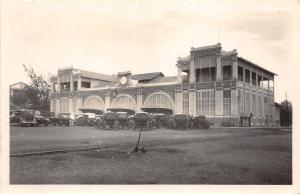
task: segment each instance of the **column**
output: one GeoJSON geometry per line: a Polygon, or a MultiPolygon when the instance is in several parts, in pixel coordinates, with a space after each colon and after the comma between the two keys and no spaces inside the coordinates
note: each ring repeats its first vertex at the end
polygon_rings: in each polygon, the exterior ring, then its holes
{"type": "Polygon", "coordinates": [[[190,90],[189,93],[189,114],[192,115],[196,115],[196,93],[194,89],[192,90],[190,90]]]}
{"type": "Polygon", "coordinates": [[[82,108],[82,97],[78,97],[76,100],[76,112],[80,111],[78,110],[82,108]]]}
{"type": "Polygon", "coordinates": [[[217,65],[216,72],[217,70],[216,75],[216,79],[217,81],[221,81],[222,79],[222,69],[221,58],[221,54],[217,54],[217,65]]]}
{"type": "Polygon", "coordinates": [[[250,85],[253,85],[252,80],[252,70],[250,68],[250,85]]]}
{"type": "Polygon", "coordinates": [[[57,92],[60,93],[61,86],[59,85],[61,85],[60,81],[60,77],[58,72],[57,81],[58,88],[57,86],[57,92]]]}
{"type": "Polygon", "coordinates": [[[223,116],[223,90],[216,90],[215,93],[215,112],[216,116],[223,116]]]}
{"type": "Polygon", "coordinates": [[[178,63],[177,66],[177,83],[180,84],[182,83],[181,68],[179,64],[178,63]]]}
{"type": "Polygon", "coordinates": [[[143,103],[143,95],[142,90],[143,89],[139,88],[137,90],[137,110],[135,111],[140,111],[142,107],[143,103]]]}
{"type": "Polygon", "coordinates": [[[73,92],[74,91],[74,87],[73,74],[71,74],[70,79],[70,92],[73,92]]]}
{"type": "Polygon", "coordinates": [[[56,103],[54,104],[56,104],[55,113],[60,113],[60,99],[55,99],[56,103]]]}
{"type": "Polygon", "coordinates": [[[238,78],[238,63],[237,56],[235,56],[233,57],[232,72],[232,78],[233,80],[237,80],[238,78]]]}
{"type": "Polygon", "coordinates": [[[195,68],[194,57],[195,56],[191,55],[190,68],[190,83],[195,83],[195,68]]]}
{"type": "Polygon", "coordinates": [[[237,116],[238,114],[238,91],[237,89],[233,89],[232,91],[231,89],[231,115],[233,116],[237,116]]]}
{"type": "Polygon", "coordinates": [[[110,109],[110,102],[111,104],[110,99],[110,91],[108,90],[105,95],[105,112],[109,107],[110,109]]]}
{"type": "Polygon", "coordinates": [[[175,113],[178,114],[182,114],[183,110],[183,96],[182,91],[176,91],[175,94],[175,104],[176,108],[175,113]]]}
{"type": "Polygon", "coordinates": [[[77,90],[78,92],[81,88],[81,76],[79,74],[77,85],[77,90]]]}
{"type": "Polygon", "coordinates": [[[54,105],[54,101],[53,103],[54,99],[50,99],[50,112],[54,112],[54,108],[55,110],[54,105]]]}
{"type": "Polygon", "coordinates": [[[68,107],[69,110],[68,111],[69,113],[73,113],[73,99],[74,98],[70,97],[68,99],[69,106],[68,107]]]}
{"type": "Polygon", "coordinates": [[[55,81],[51,82],[51,93],[55,93],[55,82],[53,82],[55,81]]]}
{"type": "Polygon", "coordinates": [[[255,77],[256,81],[256,87],[259,87],[258,72],[256,72],[256,79],[255,77]]]}

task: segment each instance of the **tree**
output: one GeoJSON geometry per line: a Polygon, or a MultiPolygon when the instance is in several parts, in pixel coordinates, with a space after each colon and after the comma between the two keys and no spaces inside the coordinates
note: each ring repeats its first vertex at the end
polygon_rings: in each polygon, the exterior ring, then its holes
{"type": "Polygon", "coordinates": [[[291,126],[292,124],[292,103],[286,100],[281,102],[280,113],[280,125],[285,126],[291,126]]]}
{"type": "Polygon", "coordinates": [[[49,110],[50,108],[50,100],[49,96],[50,92],[50,86],[46,80],[44,79],[42,75],[38,75],[31,66],[29,69],[27,66],[23,64],[23,65],[25,72],[27,72],[28,75],[31,80],[31,82],[28,89],[25,92],[29,102],[27,103],[31,104],[31,105],[33,109],[44,110],[49,110]]]}

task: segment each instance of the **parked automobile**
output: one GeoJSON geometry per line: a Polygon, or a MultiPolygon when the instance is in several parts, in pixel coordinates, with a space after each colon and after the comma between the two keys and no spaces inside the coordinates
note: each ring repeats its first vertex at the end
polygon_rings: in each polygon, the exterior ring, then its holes
{"type": "Polygon", "coordinates": [[[78,125],[79,126],[84,126],[88,125],[88,115],[82,114],[84,113],[80,113],[75,115],[75,119],[74,124],[78,125]]]}
{"type": "Polygon", "coordinates": [[[128,127],[129,115],[127,112],[117,112],[118,117],[119,127],[122,127],[122,129],[125,129],[125,127],[128,127]]]}
{"type": "Polygon", "coordinates": [[[134,128],[140,128],[144,129],[147,128],[149,122],[151,118],[149,113],[145,112],[139,112],[134,115],[132,120],[134,121],[134,128]]]}
{"type": "Polygon", "coordinates": [[[43,116],[35,116],[36,122],[36,126],[45,125],[43,126],[48,126],[50,124],[50,120],[47,118],[43,116]]]}
{"type": "Polygon", "coordinates": [[[74,114],[70,113],[59,113],[54,116],[55,117],[50,117],[49,119],[52,125],[68,126],[72,126],[74,125],[74,121],[75,119],[74,114]]]}
{"type": "Polygon", "coordinates": [[[108,112],[104,114],[103,117],[103,128],[105,129],[109,128],[108,129],[112,128],[114,129],[118,129],[119,127],[118,114],[115,112],[108,112]]]}
{"type": "Polygon", "coordinates": [[[206,120],[206,117],[201,115],[199,116],[193,116],[191,122],[191,128],[194,129],[209,129],[210,124],[208,120],[206,120]]]}
{"type": "Polygon", "coordinates": [[[172,116],[172,128],[175,129],[181,128],[184,129],[188,129],[190,125],[191,117],[189,115],[183,114],[176,114],[172,116]]]}
{"type": "Polygon", "coordinates": [[[12,114],[10,118],[10,124],[17,124],[19,126],[28,126],[26,125],[35,126],[36,124],[35,111],[33,110],[24,109],[20,109],[12,112],[12,114]]]}

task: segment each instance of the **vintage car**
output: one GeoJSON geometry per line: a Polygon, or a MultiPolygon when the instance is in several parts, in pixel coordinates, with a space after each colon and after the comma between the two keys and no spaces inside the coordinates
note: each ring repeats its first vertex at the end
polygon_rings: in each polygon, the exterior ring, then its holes
{"type": "Polygon", "coordinates": [[[36,122],[36,126],[45,125],[43,126],[47,126],[51,123],[50,122],[49,118],[47,118],[43,116],[35,116],[36,122]]]}
{"type": "Polygon", "coordinates": [[[74,124],[78,126],[84,126],[88,125],[88,115],[85,115],[84,113],[80,113],[75,115],[75,120],[74,124]]]}
{"type": "Polygon", "coordinates": [[[143,111],[149,113],[151,118],[149,123],[149,127],[152,128],[162,128],[160,127],[170,128],[170,115],[172,115],[173,111],[173,110],[166,108],[153,108],[145,107],[140,109],[143,110],[143,111]]]}
{"type": "Polygon", "coordinates": [[[127,112],[117,112],[119,125],[121,127],[124,129],[126,128],[124,127],[128,127],[129,115],[127,112]]]}
{"type": "Polygon", "coordinates": [[[132,118],[133,123],[134,122],[133,128],[136,129],[136,128],[147,129],[147,128],[149,124],[149,122],[151,118],[149,113],[145,112],[140,112],[136,113],[132,118]]]}
{"type": "Polygon", "coordinates": [[[206,120],[206,117],[201,115],[199,116],[193,116],[191,120],[191,128],[194,129],[209,129],[210,124],[208,120],[206,120]]]}
{"type": "Polygon", "coordinates": [[[74,114],[70,113],[59,113],[54,116],[55,117],[50,117],[49,119],[52,125],[69,126],[73,126],[74,124],[75,117],[74,114]]]}
{"type": "Polygon", "coordinates": [[[166,114],[160,113],[156,114],[154,114],[155,126],[156,128],[160,128],[164,127],[169,128],[169,122],[170,116],[166,114]]]}
{"type": "Polygon", "coordinates": [[[109,128],[108,129],[112,128],[114,129],[118,129],[119,127],[118,114],[115,112],[106,112],[103,116],[103,128],[105,129],[109,128]]]}
{"type": "Polygon", "coordinates": [[[174,129],[178,129],[180,128],[184,129],[188,129],[190,125],[191,117],[189,115],[183,114],[176,114],[172,116],[172,128],[174,129]]]}
{"type": "Polygon", "coordinates": [[[26,125],[35,126],[37,124],[35,116],[35,112],[34,110],[20,109],[12,112],[12,114],[10,118],[10,124],[17,124],[19,126],[28,126],[26,125]]]}

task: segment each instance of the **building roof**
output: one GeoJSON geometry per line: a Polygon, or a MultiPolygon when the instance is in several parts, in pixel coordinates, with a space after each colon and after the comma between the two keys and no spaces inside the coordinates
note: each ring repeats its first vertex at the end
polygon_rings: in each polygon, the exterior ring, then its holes
{"type": "Polygon", "coordinates": [[[221,45],[222,44],[218,43],[214,45],[211,45],[199,47],[194,48],[193,46],[191,49],[191,51],[197,51],[206,50],[210,49],[221,48],[221,45]]]}
{"type": "Polygon", "coordinates": [[[94,79],[107,81],[112,82],[116,81],[116,77],[112,75],[110,75],[98,73],[93,72],[84,70],[76,69],[77,70],[78,70],[80,75],[83,77],[94,79]]]}
{"type": "Polygon", "coordinates": [[[132,77],[131,78],[135,80],[142,81],[148,81],[153,79],[157,77],[157,76],[161,76],[164,77],[164,74],[161,72],[152,72],[152,73],[136,74],[132,75],[132,77]]]}
{"type": "Polygon", "coordinates": [[[23,82],[16,82],[18,83],[11,84],[10,87],[11,89],[16,90],[23,90],[27,87],[29,86],[29,85],[23,82]]]}
{"type": "Polygon", "coordinates": [[[270,71],[260,66],[259,66],[256,64],[242,57],[238,57],[238,59],[239,59],[250,64],[255,67],[262,70],[267,72],[273,75],[276,75],[277,77],[277,74],[270,71]]]}
{"type": "MultiPolygon", "coordinates": [[[[92,79],[101,80],[109,82],[116,82],[117,79],[116,76],[112,75],[110,75],[88,71],[79,69],[71,68],[73,67],[69,67],[65,68],[60,68],[59,71],[69,70],[73,70],[73,74],[76,75],[81,75],[81,77],[89,78],[92,79]]],[[[50,81],[54,82],[57,81],[57,74],[56,76],[52,76],[50,79],[50,81]]]]}
{"type": "Polygon", "coordinates": [[[161,77],[150,82],[153,83],[157,83],[172,82],[176,82],[177,80],[177,76],[168,76],[164,77],[161,77]]]}

